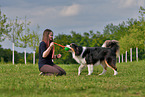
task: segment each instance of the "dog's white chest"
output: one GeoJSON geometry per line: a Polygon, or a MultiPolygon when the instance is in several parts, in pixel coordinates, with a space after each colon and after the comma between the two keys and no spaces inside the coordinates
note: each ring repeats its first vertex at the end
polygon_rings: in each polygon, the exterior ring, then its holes
{"type": "Polygon", "coordinates": [[[86,64],[85,58],[83,58],[80,56],[75,56],[74,52],[73,54],[72,54],[74,59],[80,64],[86,64]]]}

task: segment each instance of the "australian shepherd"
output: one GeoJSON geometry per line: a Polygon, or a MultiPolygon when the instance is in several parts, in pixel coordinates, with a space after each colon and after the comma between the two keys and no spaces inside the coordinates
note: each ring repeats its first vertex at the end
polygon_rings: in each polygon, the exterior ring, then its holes
{"type": "Polygon", "coordinates": [[[72,43],[69,45],[66,46],[71,49],[68,51],[73,53],[72,54],[73,57],[80,65],[78,69],[78,75],[80,75],[82,70],[87,66],[88,66],[88,75],[91,75],[93,72],[93,66],[95,65],[99,65],[101,64],[103,68],[103,72],[100,74],[98,75],[100,75],[104,74],[107,70],[107,67],[109,67],[114,70],[114,75],[117,75],[118,71],[117,73],[116,60],[117,55],[119,55],[119,46],[118,41],[114,40],[106,40],[102,46],[103,47],[85,47],[79,46],[74,43],[72,43]]]}

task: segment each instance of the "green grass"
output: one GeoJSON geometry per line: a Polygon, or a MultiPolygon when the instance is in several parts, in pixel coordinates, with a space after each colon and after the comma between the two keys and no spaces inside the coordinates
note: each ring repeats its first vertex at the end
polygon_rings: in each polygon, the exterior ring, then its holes
{"type": "Polygon", "coordinates": [[[79,65],[58,65],[61,67],[66,70],[67,74],[66,76],[39,76],[38,65],[26,64],[28,65],[20,64],[15,65],[9,64],[0,64],[0,97],[126,97],[130,96],[145,97],[145,61],[138,61],[140,62],[124,63],[119,63],[117,64],[118,70],[118,74],[117,76],[113,76],[113,70],[109,68],[105,75],[99,76],[97,75],[102,72],[102,67],[100,66],[96,66],[95,65],[93,74],[90,76],[86,76],[88,72],[87,73],[87,68],[83,71],[81,76],[77,75],[79,65]]]}

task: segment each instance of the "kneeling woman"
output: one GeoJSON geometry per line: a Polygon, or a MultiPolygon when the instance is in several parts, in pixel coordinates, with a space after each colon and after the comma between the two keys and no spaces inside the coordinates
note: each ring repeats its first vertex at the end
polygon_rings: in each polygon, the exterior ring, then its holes
{"type": "Polygon", "coordinates": [[[43,36],[42,41],[39,46],[39,60],[38,64],[39,66],[39,70],[42,72],[39,74],[44,75],[66,75],[66,72],[60,67],[53,63],[52,59],[54,59],[61,58],[61,54],[55,55],[54,54],[54,46],[53,37],[53,33],[50,29],[46,29],[43,33],[43,36]]]}

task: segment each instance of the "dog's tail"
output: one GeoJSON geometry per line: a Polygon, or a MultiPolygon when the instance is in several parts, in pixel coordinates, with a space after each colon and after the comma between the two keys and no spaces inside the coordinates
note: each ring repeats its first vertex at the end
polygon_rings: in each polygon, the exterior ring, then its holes
{"type": "Polygon", "coordinates": [[[116,56],[119,57],[120,53],[120,52],[119,48],[120,50],[119,43],[117,40],[106,40],[102,46],[102,47],[106,47],[111,48],[115,53],[116,51],[116,56]]]}

